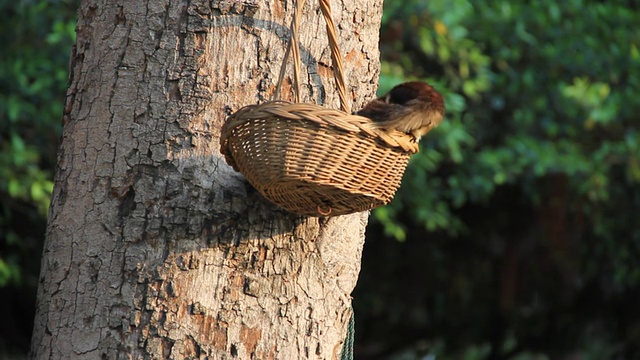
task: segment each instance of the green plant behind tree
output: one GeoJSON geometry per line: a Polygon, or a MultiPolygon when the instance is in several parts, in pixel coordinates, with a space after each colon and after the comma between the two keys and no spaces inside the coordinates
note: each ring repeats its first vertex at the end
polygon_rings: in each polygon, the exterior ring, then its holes
{"type": "MultiPolygon", "coordinates": [[[[640,86],[640,31],[640,11],[625,1],[490,1],[448,0],[412,1],[386,0],[381,36],[382,66],[381,92],[404,80],[418,78],[434,83],[447,97],[447,117],[440,127],[422,141],[422,151],[412,160],[396,198],[390,206],[376,210],[373,216],[389,236],[410,242],[425,241],[425,245],[408,244],[428,250],[419,257],[399,260],[421,262],[411,266],[421,279],[413,283],[405,271],[406,280],[423,291],[428,305],[422,325],[426,332],[435,331],[432,339],[444,338],[450,355],[470,344],[488,343],[491,356],[528,349],[548,353],[586,348],[595,339],[627,355],[638,349],[634,337],[640,336],[640,315],[624,301],[640,294],[640,229],[636,222],[640,211],[640,86]],[[509,288],[509,274],[514,275],[515,288],[509,288]],[[624,311],[629,316],[615,317],[616,311],[624,311]]],[[[408,325],[396,314],[400,327],[408,325]]]]}
{"type": "Polygon", "coordinates": [[[40,261],[39,260],[52,188],[57,145],[61,127],[62,104],[67,83],[68,54],[75,37],[75,11],[78,1],[0,1],[0,42],[3,48],[0,52],[0,296],[0,318],[4,319],[0,331],[0,358],[6,349],[26,348],[30,334],[33,309],[40,261]]]}

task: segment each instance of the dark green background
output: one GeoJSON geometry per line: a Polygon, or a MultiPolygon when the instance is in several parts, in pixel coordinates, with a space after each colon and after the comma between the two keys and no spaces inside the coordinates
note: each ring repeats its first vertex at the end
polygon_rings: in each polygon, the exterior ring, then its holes
{"type": "MultiPolygon", "coordinates": [[[[425,79],[443,92],[447,106],[446,121],[422,141],[422,150],[412,160],[393,204],[374,211],[368,231],[361,277],[353,298],[356,312],[356,359],[421,359],[433,355],[440,359],[620,359],[640,359],[640,5],[633,1],[539,1],[387,0],[381,35],[382,59],[381,92],[406,79],[425,79]]],[[[23,356],[28,349],[47,208],[51,191],[67,73],[67,59],[74,35],[76,1],[0,1],[0,222],[0,345],[0,357],[23,356]]]]}

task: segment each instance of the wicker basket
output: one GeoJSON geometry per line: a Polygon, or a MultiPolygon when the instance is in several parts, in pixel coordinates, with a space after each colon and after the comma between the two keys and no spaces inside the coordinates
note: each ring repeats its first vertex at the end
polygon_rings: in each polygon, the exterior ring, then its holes
{"type": "Polygon", "coordinates": [[[399,132],[392,134],[375,131],[371,126],[371,120],[339,111],[328,109],[312,104],[296,104],[280,101],[274,101],[263,104],[246,106],[229,117],[222,131],[221,150],[229,164],[245,175],[247,179],[263,196],[286,210],[298,214],[312,216],[340,215],[367,210],[386,204],[392,199],[400,183],[410,155],[417,151],[417,146],[408,135],[399,132]]]}
{"type": "Polygon", "coordinates": [[[390,132],[376,129],[370,119],[350,114],[340,52],[337,43],[336,29],[332,19],[329,1],[319,0],[326,23],[341,111],[324,108],[314,104],[300,103],[299,79],[300,63],[297,35],[299,19],[304,0],[299,0],[296,5],[291,26],[291,38],[282,65],[274,97],[279,97],[287,60],[291,53],[293,58],[295,103],[277,100],[262,104],[246,106],[228,117],[222,129],[221,138],[221,151],[228,163],[244,175],[251,184],[266,198],[277,205],[293,213],[310,216],[333,216],[368,210],[388,203],[393,197],[400,183],[410,155],[419,151],[414,137],[395,131],[390,132]]]}

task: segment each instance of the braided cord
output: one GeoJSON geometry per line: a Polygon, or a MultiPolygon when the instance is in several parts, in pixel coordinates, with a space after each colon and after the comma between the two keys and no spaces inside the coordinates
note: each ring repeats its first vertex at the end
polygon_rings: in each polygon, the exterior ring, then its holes
{"type": "Polygon", "coordinates": [[[353,307],[351,307],[351,314],[348,325],[347,331],[347,335],[345,339],[341,353],[341,360],[354,360],[354,353],[355,331],[355,319],[353,307]]]}

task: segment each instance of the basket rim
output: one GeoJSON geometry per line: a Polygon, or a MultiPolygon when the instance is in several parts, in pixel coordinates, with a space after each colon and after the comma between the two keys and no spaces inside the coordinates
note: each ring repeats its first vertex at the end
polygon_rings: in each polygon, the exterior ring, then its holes
{"type": "Polygon", "coordinates": [[[325,108],[319,105],[311,103],[294,103],[282,100],[274,100],[259,104],[254,104],[245,106],[229,116],[222,127],[221,136],[221,150],[225,155],[229,136],[235,127],[242,125],[250,121],[260,119],[279,118],[283,119],[313,122],[321,126],[337,129],[352,133],[357,133],[380,140],[389,147],[398,148],[413,155],[419,151],[419,145],[411,135],[392,129],[377,128],[373,120],[359,115],[349,114],[340,110],[325,108]]]}

